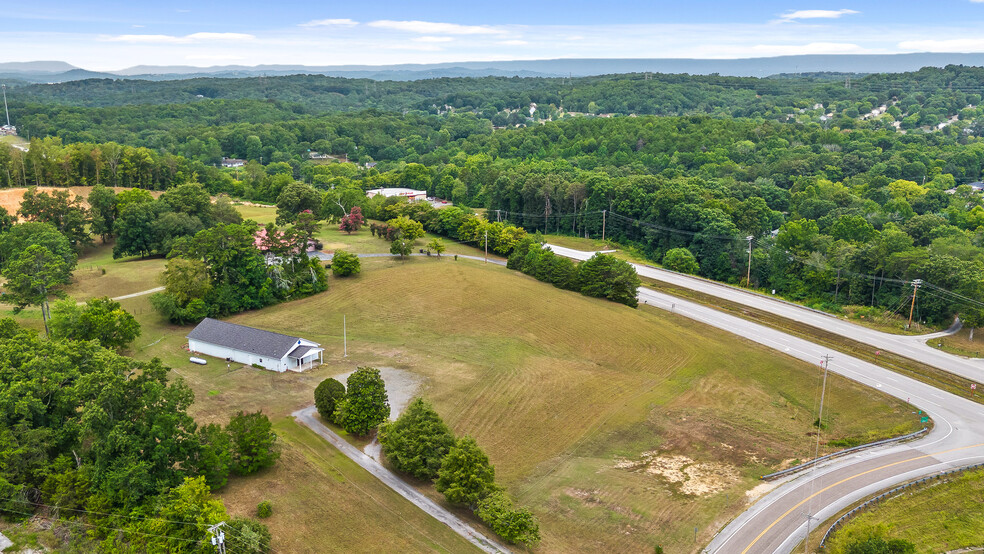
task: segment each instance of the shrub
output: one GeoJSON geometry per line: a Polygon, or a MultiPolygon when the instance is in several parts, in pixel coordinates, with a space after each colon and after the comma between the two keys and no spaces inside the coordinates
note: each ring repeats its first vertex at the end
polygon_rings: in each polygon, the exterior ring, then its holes
{"type": "Polygon", "coordinates": [[[259,503],[257,507],[257,513],[258,517],[263,518],[267,518],[271,516],[273,512],[271,501],[265,500],[259,503]]]}
{"type": "Polygon", "coordinates": [[[390,407],[384,383],[378,369],[369,367],[359,367],[347,380],[346,394],[343,399],[337,404],[334,415],[336,423],[342,426],[347,432],[363,436],[367,435],[381,423],[388,419],[390,412],[390,407]]]}
{"type": "Polygon", "coordinates": [[[231,442],[229,434],[218,424],[209,424],[199,427],[198,432],[200,446],[196,462],[196,470],[197,474],[204,477],[210,489],[215,490],[220,488],[226,484],[232,463],[231,442]]]}
{"type": "Polygon", "coordinates": [[[345,388],[343,384],[332,378],[327,378],[321,382],[315,390],[314,395],[316,408],[324,421],[334,422],[333,418],[337,404],[345,396],[345,388]]]}
{"type": "MultiPolygon", "coordinates": [[[[226,533],[226,545],[227,551],[239,554],[268,554],[271,550],[271,534],[264,524],[249,518],[234,518],[225,524],[229,529],[226,533]]],[[[260,504],[269,504],[268,501],[260,504]]]]}
{"type": "Polygon", "coordinates": [[[478,502],[476,515],[490,526],[494,532],[507,541],[514,544],[524,544],[530,547],[536,546],[541,540],[538,523],[528,508],[514,508],[511,499],[502,491],[497,491],[490,494],[478,502]]]}
{"type": "Polygon", "coordinates": [[[346,277],[360,272],[361,266],[358,256],[343,250],[338,250],[333,255],[331,263],[331,269],[334,276],[339,277],[346,277]]]}
{"type": "Polygon", "coordinates": [[[914,543],[901,539],[892,539],[887,541],[878,536],[854,541],[845,548],[845,554],[912,554],[916,551],[914,543]]]}
{"type": "Polygon", "coordinates": [[[255,472],[263,468],[272,466],[280,456],[279,448],[276,442],[277,437],[267,416],[260,411],[247,414],[241,411],[232,418],[226,429],[230,436],[232,443],[232,470],[239,475],[247,475],[255,472]]]}
{"type": "Polygon", "coordinates": [[[591,258],[581,263],[578,268],[578,274],[581,293],[588,296],[601,297],[633,307],[637,307],[638,303],[636,295],[641,282],[635,270],[630,264],[611,255],[598,253],[591,258]]]}
{"type": "Polygon", "coordinates": [[[435,484],[437,491],[443,493],[449,502],[459,504],[474,506],[477,502],[496,490],[494,468],[490,463],[488,457],[478,446],[474,439],[466,436],[458,440],[443,459],[435,484]]]}
{"type": "Polygon", "coordinates": [[[454,435],[441,419],[431,405],[422,399],[418,398],[412,402],[396,421],[385,424],[380,428],[379,437],[383,452],[396,469],[422,479],[434,479],[437,475],[444,457],[455,443],[454,435]]]}
{"type": "Polygon", "coordinates": [[[699,270],[699,265],[695,256],[686,248],[674,248],[667,251],[662,260],[662,264],[665,268],[670,270],[688,274],[697,274],[699,270]]]}

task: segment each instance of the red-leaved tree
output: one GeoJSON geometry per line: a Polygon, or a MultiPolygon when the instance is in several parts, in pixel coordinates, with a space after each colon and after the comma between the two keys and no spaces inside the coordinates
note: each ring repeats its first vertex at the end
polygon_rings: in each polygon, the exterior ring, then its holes
{"type": "Polygon", "coordinates": [[[365,220],[360,207],[355,206],[351,209],[350,213],[342,218],[339,225],[339,230],[350,234],[359,231],[364,224],[365,220]]]}

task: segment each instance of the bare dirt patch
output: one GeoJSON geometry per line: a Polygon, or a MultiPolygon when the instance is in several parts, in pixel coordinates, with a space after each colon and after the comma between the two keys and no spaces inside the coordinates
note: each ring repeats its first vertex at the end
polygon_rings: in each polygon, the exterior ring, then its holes
{"type": "MultiPolygon", "coordinates": [[[[17,212],[22,201],[24,193],[27,189],[23,187],[0,190],[0,205],[13,215],[17,212]]],[[[68,190],[73,198],[77,197],[81,197],[84,205],[88,207],[86,200],[93,187],[89,186],[57,187],[41,186],[36,188],[40,192],[50,193],[60,190],[68,190]]],[[[117,193],[129,190],[129,187],[107,187],[112,189],[117,193]]],[[[149,191],[156,199],[164,192],[160,191],[149,191]]]]}
{"type": "Polygon", "coordinates": [[[656,451],[643,452],[640,460],[617,459],[614,468],[642,472],[656,476],[677,488],[680,493],[691,496],[703,496],[723,491],[739,481],[741,475],[734,466],[718,462],[698,462],[687,456],[681,455],[672,455],[662,456],[656,451]]]}

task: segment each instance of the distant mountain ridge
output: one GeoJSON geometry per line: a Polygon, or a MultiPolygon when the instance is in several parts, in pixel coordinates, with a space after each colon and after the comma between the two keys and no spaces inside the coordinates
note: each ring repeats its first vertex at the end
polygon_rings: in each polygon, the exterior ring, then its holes
{"type": "Polygon", "coordinates": [[[780,74],[795,74],[824,72],[852,74],[895,73],[914,71],[926,66],[941,67],[948,65],[984,66],[984,53],[913,53],[877,55],[804,55],[733,59],[695,59],[681,58],[512,60],[488,62],[453,62],[428,64],[358,65],[311,66],[282,64],[248,66],[232,65],[205,67],[140,65],[115,71],[93,72],[58,61],[14,62],[0,63],[0,78],[16,79],[31,82],[61,82],[92,78],[125,78],[147,80],[165,80],[195,77],[243,77],[300,74],[322,74],[327,76],[401,81],[445,77],[517,76],[524,77],[590,76],[595,75],[648,72],[665,73],[714,74],[742,77],[765,77],[780,74]]]}

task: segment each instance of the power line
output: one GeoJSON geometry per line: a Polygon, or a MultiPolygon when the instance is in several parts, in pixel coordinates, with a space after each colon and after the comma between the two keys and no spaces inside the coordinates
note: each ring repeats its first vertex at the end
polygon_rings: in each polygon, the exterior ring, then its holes
{"type": "Polygon", "coordinates": [[[160,521],[184,525],[199,526],[199,523],[195,523],[172,520],[158,517],[152,517],[136,516],[127,514],[99,512],[87,510],[75,509],[49,505],[27,501],[12,499],[6,501],[33,506],[46,508],[59,511],[68,511],[106,517],[118,517],[139,520],[145,520],[160,521]]]}
{"type": "Polygon", "coordinates": [[[193,543],[202,543],[203,540],[190,539],[168,535],[149,533],[127,529],[90,523],[79,520],[68,520],[56,517],[53,517],[35,513],[22,512],[5,508],[1,511],[33,517],[38,517],[52,521],[58,521],[69,524],[73,524],[113,531],[117,531],[126,534],[134,534],[143,536],[167,539],[193,543]]]}

